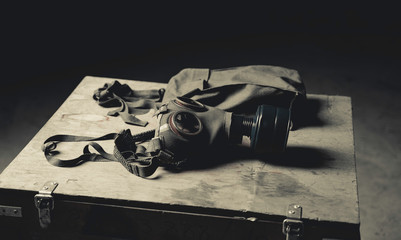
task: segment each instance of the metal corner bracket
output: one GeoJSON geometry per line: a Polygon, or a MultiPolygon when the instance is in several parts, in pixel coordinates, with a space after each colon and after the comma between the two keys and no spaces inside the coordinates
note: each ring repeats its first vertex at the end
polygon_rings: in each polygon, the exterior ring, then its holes
{"type": "Polygon", "coordinates": [[[44,185],[39,191],[39,193],[34,196],[34,202],[37,209],[38,209],[39,219],[40,226],[43,228],[46,228],[50,225],[51,221],[51,212],[54,208],[54,200],[52,194],[58,185],[58,183],[53,181],[49,181],[44,184],[44,185]]]}
{"type": "Polygon", "coordinates": [[[298,240],[302,239],[303,233],[303,228],[304,228],[302,220],[302,208],[300,205],[296,204],[291,204],[288,206],[287,213],[287,217],[288,218],[283,221],[283,226],[282,231],[285,236],[286,234],[286,239],[289,240],[298,240]]]}

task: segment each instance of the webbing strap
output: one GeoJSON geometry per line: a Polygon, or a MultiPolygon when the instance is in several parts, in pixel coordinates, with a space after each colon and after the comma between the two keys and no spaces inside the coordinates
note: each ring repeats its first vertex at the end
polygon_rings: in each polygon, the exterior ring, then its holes
{"type": "MultiPolygon", "coordinates": [[[[151,151],[147,151],[143,146],[134,144],[140,139],[143,139],[145,136],[135,135],[133,137],[129,129],[121,131],[119,135],[115,140],[114,155],[121,164],[130,172],[138,176],[143,177],[147,177],[151,175],[155,172],[159,165],[158,157],[156,155],[160,149],[152,149],[151,151]]],[[[146,131],[145,133],[142,135],[146,135],[146,131]]]]}
{"type": "Polygon", "coordinates": [[[130,172],[141,177],[147,177],[153,174],[159,165],[156,157],[152,156],[154,154],[148,151],[142,146],[135,143],[148,140],[154,136],[155,130],[152,130],[138,134],[132,136],[129,128],[119,133],[112,133],[104,135],[100,137],[92,137],[69,135],[55,135],[47,139],[43,144],[42,149],[44,152],[46,158],[50,164],[60,167],[73,167],[81,164],[87,161],[118,161],[130,172]],[[83,148],[83,154],[76,158],[70,159],[60,159],[55,156],[60,152],[55,150],[58,143],[63,142],[101,141],[104,140],[112,140],[113,138],[115,142],[115,146],[113,154],[107,153],[97,142],[90,142],[83,148]],[[94,153],[90,152],[89,147],[92,146],[98,153],[94,153]]]}
{"type": "Polygon", "coordinates": [[[49,163],[55,166],[64,167],[71,167],[79,165],[87,161],[105,161],[105,159],[111,161],[117,161],[117,159],[111,154],[106,153],[100,145],[94,142],[90,142],[84,147],[83,154],[76,158],[64,160],[56,157],[59,152],[55,150],[58,143],[63,142],[72,142],[93,141],[110,140],[116,138],[118,134],[116,133],[112,133],[97,137],[92,137],[69,135],[55,135],[47,139],[42,146],[45,156],[49,163]],[[89,146],[92,146],[99,154],[89,152],[89,146]]]}
{"type": "Polygon", "coordinates": [[[135,158],[132,158],[123,156],[128,152],[121,153],[119,149],[115,145],[114,151],[114,155],[121,164],[131,173],[137,176],[143,177],[147,177],[151,175],[155,172],[159,165],[156,157],[151,157],[144,159],[143,158],[141,164],[134,161],[139,159],[135,158]]]}
{"type": "Polygon", "coordinates": [[[140,120],[134,115],[141,115],[146,113],[151,109],[156,109],[160,106],[165,92],[164,88],[159,89],[145,90],[133,90],[126,84],[120,84],[117,80],[112,83],[107,83],[102,87],[95,91],[93,97],[97,102],[100,106],[108,108],[111,107],[117,107],[119,108],[109,112],[108,115],[113,116],[121,116],[121,117],[125,123],[141,126],[147,126],[147,121],[140,120]]]}

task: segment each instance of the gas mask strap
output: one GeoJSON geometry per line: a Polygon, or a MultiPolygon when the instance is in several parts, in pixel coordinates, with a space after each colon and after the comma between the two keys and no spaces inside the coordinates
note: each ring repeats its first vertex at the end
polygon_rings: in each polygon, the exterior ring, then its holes
{"type": "Polygon", "coordinates": [[[120,152],[117,145],[116,145],[114,149],[114,155],[119,162],[131,173],[137,176],[142,177],[147,177],[151,175],[155,172],[159,165],[156,157],[136,157],[134,153],[131,152],[131,156],[127,158],[124,155],[128,152],[120,152]]]}
{"type": "MultiPolygon", "coordinates": [[[[143,127],[147,125],[148,122],[146,121],[141,120],[136,117],[130,111],[126,101],[125,101],[121,98],[117,96],[116,95],[116,99],[118,99],[121,105],[121,106],[118,110],[118,112],[113,112],[113,115],[120,115],[124,122],[130,124],[141,126],[143,127]]],[[[110,111],[108,114],[110,115],[110,111]]]]}
{"type": "MultiPolygon", "coordinates": [[[[119,162],[131,173],[137,176],[143,177],[147,177],[151,175],[155,172],[159,165],[159,160],[158,156],[159,148],[153,148],[147,151],[144,147],[136,144],[136,142],[148,140],[151,134],[139,134],[132,136],[130,130],[126,128],[126,130],[121,131],[115,140],[114,155],[119,162]]],[[[151,140],[150,143],[155,142],[151,140]]]]}
{"type": "Polygon", "coordinates": [[[110,107],[118,107],[118,109],[109,112],[108,115],[112,116],[116,116],[120,115],[124,122],[130,124],[141,126],[146,126],[147,122],[139,119],[134,115],[141,115],[148,111],[152,109],[157,109],[161,103],[166,89],[138,90],[133,90],[126,84],[120,84],[117,80],[112,83],[107,83],[102,87],[96,90],[93,95],[93,98],[100,106],[109,108],[110,107]]]}
{"type": "Polygon", "coordinates": [[[42,145],[42,149],[46,158],[50,164],[60,167],[73,167],[81,164],[87,161],[95,161],[99,162],[104,161],[118,161],[124,165],[131,173],[142,177],[149,176],[154,173],[158,166],[157,164],[157,160],[154,160],[151,154],[146,152],[135,143],[151,139],[154,135],[155,129],[134,135],[131,135],[129,128],[119,133],[112,133],[104,135],[100,137],[93,137],[69,135],[55,135],[47,139],[42,145]],[[107,153],[97,142],[90,142],[83,148],[83,154],[76,158],[70,159],[60,159],[56,157],[59,153],[56,149],[58,144],[62,142],[74,142],[93,141],[112,140],[114,139],[116,143],[123,139],[125,152],[122,155],[119,150],[117,155],[116,151],[112,154],[107,153]],[[126,152],[134,152],[135,160],[131,157],[127,159],[122,160],[121,156],[123,156],[126,152]],[[90,152],[89,147],[94,149],[99,153],[94,153],[90,152]],[[133,160],[141,164],[142,165],[133,164],[133,160]],[[129,170],[127,167],[129,164],[129,170]]]}
{"type": "Polygon", "coordinates": [[[117,137],[119,135],[116,133],[111,133],[98,137],[92,137],[69,135],[55,135],[49,138],[43,143],[42,148],[46,158],[51,165],[62,167],[71,167],[79,165],[87,161],[117,161],[117,159],[112,155],[105,152],[101,146],[94,142],[90,142],[84,149],[84,153],[80,156],[76,158],[72,159],[60,159],[55,156],[59,153],[56,149],[58,143],[63,142],[71,142],[94,141],[111,140],[117,137]],[[92,146],[99,154],[89,152],[89,146],[92,146]]]}

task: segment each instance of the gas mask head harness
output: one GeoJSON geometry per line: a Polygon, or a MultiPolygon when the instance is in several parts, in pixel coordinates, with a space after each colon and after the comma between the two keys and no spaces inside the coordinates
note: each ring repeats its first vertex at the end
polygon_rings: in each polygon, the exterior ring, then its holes
{"type": "Polygon", "coordinates": [[[191,157],[203,152],[211,146],[215,147],[229,145],[245,145],[251,148],[256,154],[275,153],[283,152],[286,148],[290,125],[291,109],[265,105],[260,105],[253,116],[240,115],[225,111],[215,107],[211,107],[189,98],[183,97],[179,97],[161,106],[155,114],[158,124],[156,130],[132,136],[129,129],[121,131],[115,140],[115,148],[114,155],[130,172],[142,177],[151,176],[159,166],[173,166],[178,167],[190,161],[191,157]],[[145,147],[136,143],[145,141],[149,145],[145,147]]]}

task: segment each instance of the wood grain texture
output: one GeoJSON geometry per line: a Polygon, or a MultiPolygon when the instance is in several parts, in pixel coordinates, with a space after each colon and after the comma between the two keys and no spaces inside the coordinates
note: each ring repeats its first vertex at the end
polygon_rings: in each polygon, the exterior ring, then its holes
{"type": "MultiPolygon", "coordinates": [[[[41,149],[43,141],[54,134],[70,134],[90,136],[98,136],[128,128],[134,133],[154,128],[156,124],[152,120],[146,128],[136,127],[127,125],[118,117],[107,117],[108,109],[98,106],[92,98],[93,91],[107,82],[111,82],[116,79],[93,77],[86,77],[44,126],[23,150],[3,172],[0,176],[0,188],[38,191],[45,182],[51,180],[60,183],[53,194],[123,200],[141,203],[167,204],[177,206],[190,206],[203,208],[232,210],[242,212],[251,212],[267,215],[285,215],[288,204],[296,203],[302,205],[304,218],[309,219],[359,224],[359,214],[354,151],[351,98],[341,96],[309,95],[309,101],[318,105],[317,115],[312,119],[313,124],[290,132],[287,151],[283,156],[270,156],[269,160],[249,159],[240,154],[231,161],[226,161],[206,168],[192,169],[176,173],[159,168],[152,179],[142,179],[131,174],[118,162],[89,162],[73,168],[54,167],[47,162],[41,149]]],[[[57,148],[63,153],[62,157],[66,158],[81,155],[83,143],[64,143],[57,148]]],[[[164,87],[164,84],[117,79],[128,84],[134,89],[150,89],[164,87]]],[[[112,153],[113,141],[99,143],[112,153]]],[[[152,111],[140,118],[151,119],[152,111]]]]}

